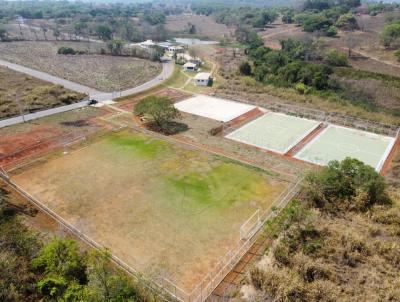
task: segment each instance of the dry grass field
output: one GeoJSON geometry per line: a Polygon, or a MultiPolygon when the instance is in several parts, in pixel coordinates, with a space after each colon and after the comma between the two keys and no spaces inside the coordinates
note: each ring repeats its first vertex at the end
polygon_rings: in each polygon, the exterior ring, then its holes
{"type": "Polygon", "coordinates": [[[21,109],[24,114],[73,103],[82,100],[86,95],[78,93],[66,89],[61,86],[52,84],[26,75],[1,66],[0,69],[0,119],[20,115],[21,109]]]}
{"type": "Polygon", "coordinates": [[[136,132],[124,131],[108,135],[84,148],[43,161],[13,173],[12,179],[90,237],[109,248],[125,262],[144,273],[165,276],[189,292],[236,242],[239,238],[239,227],[259,208],[268,209],[279,194],[287,187],[288,183],[267,172],[255,169],[218,157],[176,145],[136,132]]]}
{"type": "Polygon", "coordinates": [[[196,26],[196,35],[201,36],[208,37],[214,39],[221,39],[224,37],[229,37],[233,34],[233,29],[226,26],[227,25],[216,23],[212,17],[200,15],[187,15],[172,15],[167,17],[166,24],[166,29],[172,32],[177,34],[182,33],[183,30],[188,27],[189,22],[190,23],[196,26]]]}
{"type": "MultiPolygon", "coordinates": [[[[161,64],[159,63],[141,59],[128,57],[120,57],[101,55],[57,55],[58,48],[62,46],[70,46],[76,49],[88,48],[88,43],[77,42],[73,43],[57,42],[13,42],[13,43],[0,43],[0,58],[8,61],[35,69],[79,83],[103,91],[116,91],[131,88],[144,83],[158,75],[161,71],[161,64]]],[[[95,45],[98,43],[91,43],[95,45]]]]}

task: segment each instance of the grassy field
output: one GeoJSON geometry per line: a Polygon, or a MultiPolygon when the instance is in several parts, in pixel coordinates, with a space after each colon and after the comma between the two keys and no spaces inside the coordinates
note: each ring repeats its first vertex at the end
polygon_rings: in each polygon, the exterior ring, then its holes
{"type": "MultiPolygon", "coordinates": [[[[87,49],[89,43],[79,42],[72,43],[58,42],[13,42],[13,43],[0,43],[0,58],[14,63],[19,64],[76,82],[103,91],[110,91],[128,89],[144,83],[158,75],[161,71],[161,64],[156,62],[130,57],[120,57],[101,55],[57,55],[58,48],[62,46],[69,46],[75,49],[87,49]]],[[[91,47],[95,47],[96,43],[90,43],[91,47]]]]}
{"type": "Polygon", "coordinates": [[[172,280],[186,291],[190,291],[234,244],[239,238],[239,228],[258,208],[269,209],[275,199],[289,184],[279,180],[272,174],[258,170],[218,157],[184,148],[135,132],[125,131],[108,135],[85,148],[52,159],[21,171],[16,171],[12,179],[63,217],[95,240],[108,247],[118,256],[130,265],[148,274],[162,275],[172,280]]]}
{"type": "Polygon", "coordinates": [[[25,113],[29,113],[72,103],[82,100],[85,96],[85,95],[68,90],[58,85],[54,85],[50,83],[43,81],[34,78],[18,72],[16,72],[5,67],[0,67],[0,119],[19,115],[21,111],[25,113]]]}

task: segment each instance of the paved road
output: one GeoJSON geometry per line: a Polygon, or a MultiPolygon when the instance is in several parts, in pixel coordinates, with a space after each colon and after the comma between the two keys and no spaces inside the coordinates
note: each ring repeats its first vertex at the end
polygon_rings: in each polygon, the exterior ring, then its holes
{"type": "Polygon", "coordinates": [[[53,76],[49,74],[16,64],[8,62],[9,61],[0,60],[0,64],[16,71],[27,74],[34,77],[51,83],[61,85],[68,89],[81,93],[85,93],[89,95],[93,95],[101,93],[101,92],[95,89],[70,81],[63,79],[59,77],[53,76]]]}
{"type": "MultiPolygon", "coordinates": [[[[104,92],[54,76],[19,65],[2,60],[0,60],[0,64],[9,68],[52,83],[61,85],[68,89],[83,93],[89,94],[91,98],[94,98],[100,102],[114,99],[119,97],[141,92],[156,86],[173,74],[174,66],[173,62],[163,63],[163,71],[155,78],[139,86],[117,93],[110,93],[104,92]]],[[[0,120],[0,128],[21,123],[25,121],[32,120],[43,117],[80,108],[87,106],[87,101],[83,101],[81,102],[41,111],[25,115],[24,117],[20,116],[4,120],[0,120]]]]}
{"type": "Polygon", "coordinates": [[[84,107],[88,105],[88,104],[87,100],[81,102],[59,107],[54,108],[33,113],[22,116],[1,120],[0,121],[0,128],[13,125],[40,118],[48,116],[55,114],[72,110],[84,107]]]}

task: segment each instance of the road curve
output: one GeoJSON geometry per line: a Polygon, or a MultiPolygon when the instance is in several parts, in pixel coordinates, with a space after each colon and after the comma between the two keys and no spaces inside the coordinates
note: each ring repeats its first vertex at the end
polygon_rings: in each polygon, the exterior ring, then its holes
{"type": "MultiPolygon", "coordinates": [[[[116,93],[102,92],[98,90],[76,83],[45,73],[3,60],[0,60],[0,64],[18,72],[24,73],[39,79],[55,84],[61,85],[68,89],[78,92],[88,94],[90,97],[100,101],[112,100],[119,97],[137,93],[147,90],[156,86],[166,79],[171,76],[174,70],[174,63],[172,62],[163,63],[163,70],[158,76],[147,82],[139,86],[116,93]]],[[[49,109],[7,119],[0,120],[0,128],[17,124],[27,121],[32,120],[59,113],[81,108],[87,106],[88,101],[81,101],[81,102],[49,109]]]]}

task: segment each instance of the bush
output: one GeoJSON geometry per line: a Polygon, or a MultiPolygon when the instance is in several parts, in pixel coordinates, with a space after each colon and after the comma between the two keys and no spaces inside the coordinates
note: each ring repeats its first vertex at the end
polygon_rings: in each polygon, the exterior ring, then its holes
{"type": "Polygon", "coordinates": [[[73,48],[67,47],[60,47],[57,52],[58,54],[69,55],[75,55],[76,53],[76,52],[73,48]]]}
{"type": "Polygon", "coordinates": [[[400,49],[396,51],[395,50],[394,54],[397,58],[398,61],[400,61],[400,49]]]}
{"type": "Polygon", "coordinates": [[[241,75],[243,75],[248,76],[252,74],[252,70],[250,65],[247,61],[242,63],[241,63],[239,67],[239,71],[241,75]]]}
{"type": "Polygon", "coordinates": [[[327,64],[331,66],[340,67],[349,65],[348,64],[348,60],[346,55],[334,49],[331,49],[325,53],[324,59],[327,64]]]}
{"type": "Polygon", "coordinates": [[[331,37],[332,37],[337,35],[337,31],[336,27],[332,26],[329,27],[325,30],[324,31],[326,35],[326,36],[331,37]]]}
{"type": "Polygon", "coordinates": [[[295,90],[301,94],[308,94],[310,90],[310,87],[309,87],[303,83],[297,83],[294,88],[295,88],[295,90]]]}

